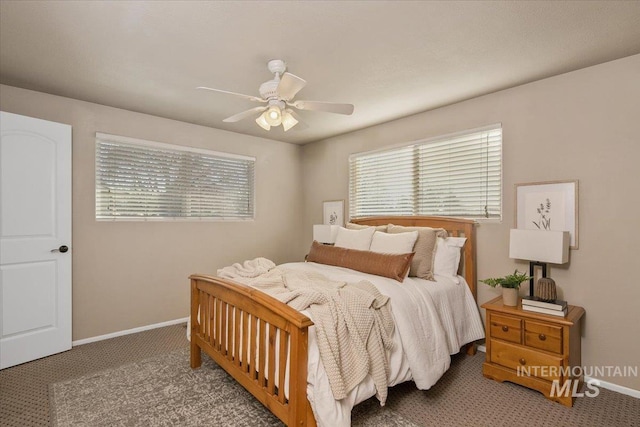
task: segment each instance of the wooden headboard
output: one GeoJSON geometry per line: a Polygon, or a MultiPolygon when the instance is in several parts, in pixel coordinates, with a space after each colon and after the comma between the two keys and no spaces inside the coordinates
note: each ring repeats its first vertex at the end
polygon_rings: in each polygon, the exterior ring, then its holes
{"type": "Polygon", "coordinates": [[[477,289],[476,251],[475,230],[476,221],[467,219],[448,217],[414,216],[377,216],[375,217],[353,218],[349,221],[356,224],[374,226],[392,224],[402,226],[416,226],[423,227],[442,228],[446,230],[450,236],[467,238],[464,248],[461,265],[463,275],[475,299],[477,300],[477,289]]]}

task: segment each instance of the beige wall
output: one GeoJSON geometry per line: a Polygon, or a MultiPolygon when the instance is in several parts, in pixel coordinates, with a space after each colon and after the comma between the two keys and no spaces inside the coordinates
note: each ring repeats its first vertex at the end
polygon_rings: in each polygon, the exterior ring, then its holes
{"type": "MultiPolygon", "coordinates": [[[[499,223],[483,223],[478,228],[478,275],[483,278],[507,274],[517,268],[526,269],[528,264],[508,259],[508,233],[514,222],[514,183],[575,179],[579,179],[579,249],[572,252],[569,267],[553,267],[550,272],[565,299],[586,309],[582,343],[582,360],[584,365],[638,366],[640,362],[640,288],[636,273],[639,251],[635,236],[640,210],[640,54],[631,57],[528,84],[304,146],[303,153],[304,240],[306,248],[310,244],[312,224],[322,222],[322,200],[348,199],[348,154],[502,122],[504,163],[503,174],[503,220],[499,223]]],[[[602,378],[613,383],[640,390],[640,378],[602,378]]],[[[479,283],[478,297],[480,304],[498,295],[499,291],[479,283]]]]}
{"type": "Polygon", "coordinates": [[[0,110],[73,125],[73,339],[77,340],[185,317],[189,314],[188,275],[195,272],[215,273],[216,269],[237,261],[263,256],[279,263],[301,259],[304,252],[296,242],[301,242],[301,148],[295,145],[247,136],[37,92],[1,85],[0,90],[0,110]],[[256,157],[256,220],[249,222],[96,222],[94,212],[94,163],[95,135],[96,131],[167,143],[191,146],[256,157]]]}

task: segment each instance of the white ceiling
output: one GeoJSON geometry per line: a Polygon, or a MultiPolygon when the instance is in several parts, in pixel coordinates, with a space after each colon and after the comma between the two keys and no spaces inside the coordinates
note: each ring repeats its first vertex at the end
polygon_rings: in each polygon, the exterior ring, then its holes
{"type": "Polygon", "coordinates": [[[300,144],[340,134],[561,73],[640,53],[640,1],[539,2],[453,1],[406,2],[388,1],[181,1],[0,1],[0,83],[226,130],[300,144]],[[258,85],[272,77],[265,63],[274,58],[286,60],[290,72],[307,80],[308,84],[295,99],[353,103],[356,109],[352,117],[306,110],[299,113],[310,126],[305,130],[274,128],[267,133],[250,118],[237,123],[222,123],[222,119],[257,105],[249,101],[224,94],[195,90],[195,86],[207,86],[258,96],[258,85]]]}

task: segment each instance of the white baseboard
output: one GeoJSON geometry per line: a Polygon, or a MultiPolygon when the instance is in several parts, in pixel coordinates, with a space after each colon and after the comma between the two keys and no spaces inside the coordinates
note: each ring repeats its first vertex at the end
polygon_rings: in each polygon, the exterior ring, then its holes
{"type": "MultiPolygon", "coordinates": [[[[594,378],[585,375],[584,380],[585,382],[592,381],[597,381],[599,387],[613,391],[622,394],[636,398],[640,399],[640,391],[626,387],[615,384],[610,382],[595,378],[594,378]]],[[[480,351],[486,353],[486,349],[485,345],[478,345],[477,348],[480,351]]]]}
{"type": "Polygon", "coordinates": [[[597,378],[593,378],[585,375],[584,380],[585,382],[589,382],[593,381],[598,387],[610,390],[619,393],[630,396],[635,398],[640,399],[640,391],[605,381],[597,378]]]}
{"type": "Polygon", "coordinates": [[[182,318],[173,320],[150,325],[135,328],[116,332],[84,339],[75,341],[72,341],[72,346],[76,346],[90,343],[108,339],[126,335],[159,328],[173,325],[182,323],[186,323],[189,317],[182,318]]]}

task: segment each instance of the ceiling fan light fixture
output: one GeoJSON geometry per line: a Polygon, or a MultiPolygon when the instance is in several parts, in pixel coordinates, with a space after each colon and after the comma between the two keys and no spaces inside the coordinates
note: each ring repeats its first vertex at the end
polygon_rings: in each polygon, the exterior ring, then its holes
{"type": "Polygon", "coordinates": [[[273,105],[266,110],[264,114],[266,122],[271,126],[279,126],[282,122],[282,112],[279,106],[273,105]]]}
{"type": "Polygon", "coordinates": [[[265,130],[268,131],[270,130],[271,126],[268,122],[266,118],[267,116],[267,111],[263,113],[255,120],[258,125],[265,130]]]}
{"type": "Polygon", "coordinates": [[[298,122],[291,113],[290,110],[286,109],[282,114],[282,125],[284,129],[285,132],[295,126],[298,122]]]}

